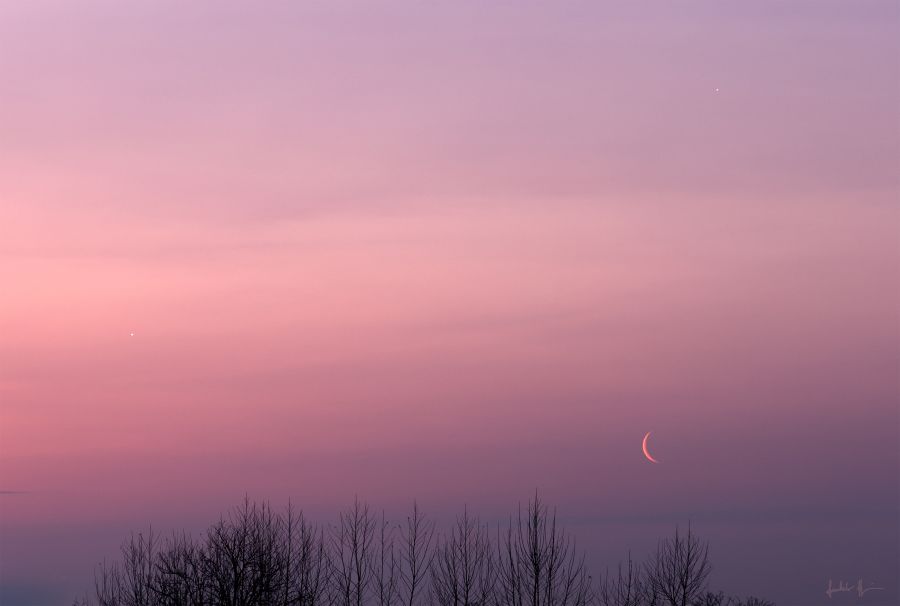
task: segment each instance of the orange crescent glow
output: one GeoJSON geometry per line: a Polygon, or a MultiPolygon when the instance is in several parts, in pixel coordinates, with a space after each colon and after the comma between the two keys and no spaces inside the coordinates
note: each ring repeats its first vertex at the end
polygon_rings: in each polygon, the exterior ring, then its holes
{"type": "Polygon", "coordinates": [[[647,445],[648,439],[652,432],[648,432],[643,438],[642,447],[643,452],[646,458],[650,461],[654,463],[660,463],[649,453],[647,445]]]}

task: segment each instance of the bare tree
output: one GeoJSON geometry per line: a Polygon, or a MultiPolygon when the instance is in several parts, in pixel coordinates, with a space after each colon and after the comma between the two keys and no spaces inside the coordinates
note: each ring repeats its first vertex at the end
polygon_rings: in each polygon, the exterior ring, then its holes
{"type": "Polygon", "coordinates": [[[595,606],[665,606],[773,606],[771,602],[755,598],[739,599],[706,590],[709,573],[708,546],[688,530],[685,536],[676,528],[674,537],[664,539],[642,568],[630,558],[613,573],[607,572],[595,593],[573,539],[558,526],[556,516],[536,496],[502,531],[498,527],[495,541],[485,525],[465,509],[448,532],[438,540],[434,523],[423,516],[416,503],[404,526],[392,525],[382,513],[380,520],[371,515],[368,505],[356,499],[352,507],[340,514],[338,524],[325,529],[311,523],[289,503],[285,513],[275,513],[268,504],[245,501],[195,539],[184,533],[161,540],[152,532],[133,535],[123,544],[119,561],[109,564],[104,561],[95,572],[93,603],[86,597],[75,606],[230,606],[424,606],[426,595],[434,606],[595,606]]]}
{"type": "Polygon", "coordinates": [[[118,563],[107,564],[105,560],[95,574],[94,583],[94,592],[99,606],[122,606],[122,580],[118,563]]]}
{"type": "Polygon", "coordinates": [[[401,531],[401,563],[400,570],[401,598],[403,606],[414,606],[423,584],[427,581],[433,555],[434,522],[425,518],[421,513],[416,502],[414,500],[412,514],[406,518],[406,525],[401,531]]]}
{"type": "Polygon", "coordinates": [[[630,552],[625,563],[619,563],[617,570],[614,574],[607,571],[599,585],[597,598],[600,606],[645,606],[645,597],[642,585],[640,565],[634,562],[630,552]]]}
{"type": "Polygon", "coordinates": [[[207,580],[203,573],[203,561],[204,555],[201,548],[186,534],[178,535],[173,534],[163,549],[159,551],[154,563],[157,573],[156,581],[153,588],[158,604],[168,606],[202,606],[207,604],[207,580]]]}
{"type": "Polygon", "coordinates": [[[776,606],[771,601],[750,596],[744,599],[732,596],[727,596],[723,591],[715,592],[708,591],[692,602],[692,606],[776,606]]]}
{"type": "Polygon", "coordinates": [[[352,508],[340,514],[339,524],[331,528],[332,566],[332,602],[337,606],[363,606],[373,575],[373,551],[372,547],[376,528],[376,520],[372,517],[368,505],[356,498],[352,508]]]}
{"type": "MultiPolygon", "coordinates": [[[[110,565],[102,563],[95,575],[94,599],[101,606],[248,606],[254,605],[317,606],[323,602],[328,582],[329,561],[323,532],[315,528],[289,505],[286,515],[277,514],[265,503],[259,505],[246,500],[244,504],[209,528],[202,543],[196,543],[186,534],[172,536],[162,545],[152,533],[134,535],[123,545],[121,561],[110,565]]],[[[85,598],[82,603],[87,606],[91,603],[85,598]]]]}
{"type": "Polygon", "coordinates": [[[157,596],[153,590],[155,583],[155,576],[154,557],[157,540],[151,528],[146,537],[140,532],[136,537],[132,535],[131,539],[122,549],[123,553],[122,578],[122,594],[121,598],[123,606],[155,606],[157,596]]]}
{"type": "Polygon", "coordinates": [[[498,541],[499,557],[499,586],[498,603],[502,606],[585,606],[595,598],[590,577],[586,572],[583,554],[577,555],[573,539],[558,526],[555,511],[550,512],[536,494],[524,514],[520,507],[516,522],[510,522],[504,543],[498,541]]]}
{"type": "Polygon", "coordinates": [[[104,561],[95,575],[95,595],[100,606],[152,606],[156,604],[154,591],[154,571],[153,560],[156,540],[151,530],[146,539],[143,534],[133,535],[121,546],[122,558],[121,563],[113,563],[109,565],[104,561]]]}
{"type": "Polygon", "coordinates": [[[256,505],[245,500],[244,504],[232,512],[228,519],[222,519],[207,532],[206,545],[202,560],[203,574],[208,585],[209,601],[222,606],[242,606],[273,603],[280,591],[284,578],[284,559],[279,552],[279,537],[282,533],[283,518],[274,514],[267,504],[256,505]]]}
{"type": "Polygon", "coordinates": [[[330,564],[323,530],[314,526],[306,520],[302,512],[296,512],[290,502],[285,515],[284,532],[284,551],[286,575],[286,581],[283,586],[284,596],[282,601],[285,606],[318,606],[324,602],[330,578],[330,564]]]}
{"type": "Polygon", "coordinates": [[[432,564],[432,600],[439,606],[483,606],[493,603],[496,569],[493,546],[490,539],[487,527],[481,524],[477,517],[470,517],[466,508],[448,534],[438,545],[432,564]]]}
{"type": "Polygon", "coordinates": [[[692,606],[706,591],[707,578],[711,571],[708,555],[708,544],[703,542],[694,535],[689,524],[687,535],[682,535],[677,527],[673,538],[667,538],[660,541],[656,554],[650,559],[645,567],[648,591],[651,598],[669,606],[692,606]]]}
{"type": "Polygon", "coordinates": [[[732,598],[728,597],[722,592],[713,592],[709,591],[702,594],[692,602],[692,606],[733,606],[734,602],[732,598]]]}
{"type": "Polygon", "coordinates": [[[378,526],[378,547],[372,559],[373,568],[372,573],[374,583],[375,605],[380,606],[395,606],[399,598],[399,559],[395,553],[394,542],[394,529],[385,518],[383,511],[381,520],[378,526]]]}

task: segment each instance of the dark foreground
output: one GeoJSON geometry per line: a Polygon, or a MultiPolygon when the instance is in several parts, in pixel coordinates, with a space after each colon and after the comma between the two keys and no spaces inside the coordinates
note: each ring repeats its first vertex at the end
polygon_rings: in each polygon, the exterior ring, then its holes
{"type": "Polygon", "coordinates": [[[75,606],[619,606],[775,606],[769,601],[751,597],[743,599],[712,591],[707,582],[711,569],[707,545],[689,529],[659,541],[657,551],[641,563],[629,557],[610,574],[591,576],[570,534],[557,525],[556,514],[536,497],[503,526],[490,527],[465,510],[446,533],[437,533],[433,522],[415,506],[402,525],[374,513],[360,500],[339,515],[337,525],[315,526],[292,506],[278,513],[267,504],[246,501],[196,539],[185,534],[161,538],[150,533],[134,535],[123,544],[121,561],[98,567],[92,593],[74,602],[75,606]]]}

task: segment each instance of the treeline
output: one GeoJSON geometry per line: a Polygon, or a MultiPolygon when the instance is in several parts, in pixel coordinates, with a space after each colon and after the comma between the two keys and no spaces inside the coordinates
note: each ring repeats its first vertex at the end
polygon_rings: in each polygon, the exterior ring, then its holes
{"type": "Polygon", "coordinates": [[[594,578],[586,569],[584,554],[576,550],[573,537],[557,524],[557,515],[536,497],[504,525],[491,527],[465,510],[446,532],[438,533],[433,522],[415,505],[403,524],[392,523],[359,500],[340,515],[336,524],[317,526],[290,504],[285,511],[274,511],[268,504],[246,501],[196,539],[184,533],[162,539],[152,533],[134,535],[122,545],[121,561],[98,566],[92,596],[74,602],[77,606],[773,606],[770,602],[752,597],[744,600],[709,591],[707,580],[711,570],[707,545],[689,529],[659,541],[657,551],[642,563],[629,558],[613,571],[594,578]]]}

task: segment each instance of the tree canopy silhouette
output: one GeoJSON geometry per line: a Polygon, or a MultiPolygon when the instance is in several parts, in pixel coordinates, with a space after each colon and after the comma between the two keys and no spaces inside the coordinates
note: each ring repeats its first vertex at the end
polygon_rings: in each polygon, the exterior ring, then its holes
{"type": "Polygon", "coordinates": [[[491,527],[465,509],[448,530],[439,533],[433,520],[424,515],[415,502],[404,524],[395,524],[358,499],[330,525],[316,525],[290,503],[283,512],[247,499],[197,537],[182,532],[163,538],[153,532],[134,534],[122,544],[120,560],[97,566],[92,594],[74,602],[74,606],[739,606],[773,606],[771,602],[753,597],[741,600],[708,590],[710,567],[708,544],[697,537],[692,528],[663,539],[642,565],[630,558],[595,580],[586,569],[584,554],[576,548],[575,538],[558,523],[557,514],[536,496],[504,525],[491,527]]]}

